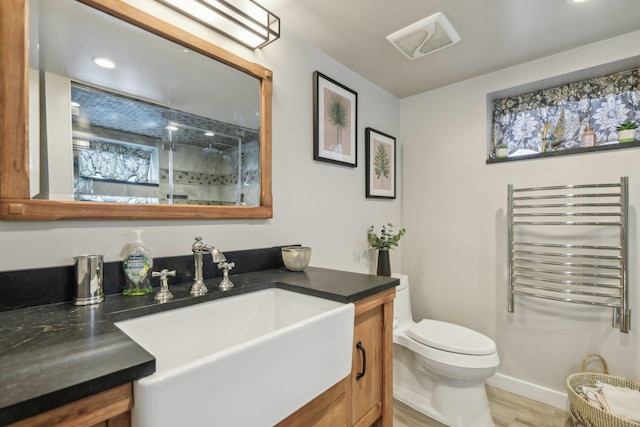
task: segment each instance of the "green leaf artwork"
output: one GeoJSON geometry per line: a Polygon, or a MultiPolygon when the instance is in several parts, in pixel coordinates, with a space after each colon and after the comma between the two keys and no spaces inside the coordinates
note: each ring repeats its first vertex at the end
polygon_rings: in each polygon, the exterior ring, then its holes
{"type": "Polygon", "coordinates": [[[390,159],[384,144],[379,143],[377,147],[375,156],[374,161],[374,172],[377,179],[389,179],[391,171],[391,164],[390,159]]]}
{"type": "Polygon", "coordinates": [[[350,107],[348,101],[343,97],[333,93],[329,98],[325,108],[325,113],[330,124],[336,131],[336,144],[333,151],[338,152],[342,152],[342,131],[349,126],[350,107]]]}

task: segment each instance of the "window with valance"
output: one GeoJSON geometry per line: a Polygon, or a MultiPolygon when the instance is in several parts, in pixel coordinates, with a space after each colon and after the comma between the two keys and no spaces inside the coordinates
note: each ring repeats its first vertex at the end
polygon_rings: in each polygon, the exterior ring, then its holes
{"type": "Polygon", "coordinates": [[[489,154],[490,159],[495,157],[496,148],[502,144],[506,145],[509,157],[553,152],[581,148],[582,136],[587,128],[592,128],[596,136],[596,146],[601,146],[618,143],[617,127],[625,122],[640,122],[640,69],[633,70],[611,74],[530,92],[520,95],[493,100],[492,139],[489,154]]]}

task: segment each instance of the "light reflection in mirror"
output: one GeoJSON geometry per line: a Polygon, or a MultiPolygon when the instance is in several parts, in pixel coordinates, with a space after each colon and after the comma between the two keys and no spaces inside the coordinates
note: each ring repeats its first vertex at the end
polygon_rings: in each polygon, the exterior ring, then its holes
{"type": "Polygon", "coordinates": [[[41,163],[40,186],[31,195],[36,198],[65,200],[104,201],[139,203],[260,206],[259,80],[153,35],[72,0],[40,1],[31,3],[32,39],[30,57],[40,67],[31,74],[41,78],[31,80],[32,97],[41,98],[40,125],[30,127],[33,163],[41,163]],[[99,54],[114,59],[117,67],[102,71],[89,60],[99,54]],[[165,129],[171,123],[177,130],[165,129]]]}

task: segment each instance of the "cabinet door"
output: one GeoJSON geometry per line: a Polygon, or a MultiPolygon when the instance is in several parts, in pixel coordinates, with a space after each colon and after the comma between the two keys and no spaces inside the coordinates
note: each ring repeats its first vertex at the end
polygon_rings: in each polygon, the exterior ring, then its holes
{"type": "Polygon", "coordinates": [[[347,403],[346,394],[348,383],[351,377],[347,377],[338,383],[276,425],[276,427],[324,427],[328,426],[335,427],[347,427],[347,403]]]}
{"type": "MultiPolygon", "coordinates": [[[[383,312],[381,306],[377,306],[355,317],[354,341],[351,382],[352,392],[352,421],[354,425],[363,418],[374,421],[381,415],[382,406],[383,366],[383,312]]],[[[369,425],[372,423],[363,423],[369,425]]]]}

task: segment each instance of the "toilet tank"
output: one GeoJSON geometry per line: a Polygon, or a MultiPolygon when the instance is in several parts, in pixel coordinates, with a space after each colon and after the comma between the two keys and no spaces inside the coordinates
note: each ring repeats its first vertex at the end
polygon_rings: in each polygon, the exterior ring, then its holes
{"type": "Polygon", "coordinates": [[[408,276],[403,274],[394,274],[391,276],[400,279],[400,283],[396,287],[396,296],[394,302],[394,316],[397,321],[398,327],[408,328],[408,324],[413,322],[411,311],[410,297],[408,276]]]}

